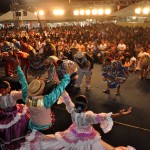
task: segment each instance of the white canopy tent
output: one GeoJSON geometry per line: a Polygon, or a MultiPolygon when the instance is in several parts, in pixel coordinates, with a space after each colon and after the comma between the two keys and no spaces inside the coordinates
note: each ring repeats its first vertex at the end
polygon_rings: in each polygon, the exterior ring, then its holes
{"type": "MultiPolygon", "coordinates": [[[[39,19],[37,17],[33,12],[27,11],[27,15],[25,15],[27,16],[23,15],[23,11],[25,10],[20,10],[21,14],[21,16],[19,16],[19,20],[22,21],[36,21],[39,19]]],[[[14,20],[13,15],[13,11],[10,11],[0,16],[0,21],[10,21],[14,20]]],[[[44,16],[39,16],[40,18],[40,20],[44,20],[45,19],[44,16]]]]}
{"type": "Polygon", "coordinates": [[[150,1],[142,1],[133,5],[130,5],[130,6],[115,12],[110,15],[111,16],[122,17],[133,16],[137,16],[150,17],[150,11],[148,15],[145,15],[141,13],[142,14],[137,14],[135,13],[135,9],[139,7],[143,8],[148,7],[150,10],[150,1]]]}

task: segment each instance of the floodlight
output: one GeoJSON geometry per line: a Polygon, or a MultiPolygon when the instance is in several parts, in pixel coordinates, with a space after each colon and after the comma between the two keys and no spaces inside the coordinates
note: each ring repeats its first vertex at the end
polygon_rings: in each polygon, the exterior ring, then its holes
{"type": "Polygon", "coordinates": [[[84,15],[84,10],[80,10],[80,15],[84,15]]]}
{"type": "Polygon", "coordinates": [[[79,11],[78,10],[74,10],[74,15],[77,15],[75,16],[79,15],[79,11]]]}
{"type": "Polygon", "coordinates": [[[38,12],[34,12],[34,16],[35,14],[37,17],[38,12]]]}
{"type": "Polygon", "coordinates": [[[37,13],[39,13],[39,15],[43,16],[44,15],[44,11],[42,10],[41,10],[37,13]]]}
{"type": "Polygon", "coordinates": [[[135,11],[136,14],[140,14],[141,12],[141,8],[136,8],[135,11]]]}
{"type": "Polygon", "coordinates": [[[136,19],[136,16],[133,16],[132,19],[136,19]]]}
{"type": "Polygon", "coordinates": [[[148,14],[149,12],[149,8],[145,7],[143,10],[143,14],[148,14]]]}
{"type": "Polygon", "coordinates": [[[90,15],[90,10],[86,10],[85,13],[86,15],[90,15]]]}
{"type": "Polygon", "coordinates": [[[53,13],[54,15],[58,15],[59,13],[59,11],[58,10],[54,10],[53,13]]]}
{"type": "Polygon", "coordinates": [[[62,10],[59,10],[59,15],[64,15],[64,10],[60,9],[62,10]]]}
{"type": "Polygon", "coordinates": [[[92,10],[92,15],[97,15],[97,10],[95,9],[92,10]]]}
{"type": "Polygon", "coordinates": [[[103,15],[103,9],[98,9],[98,15],[103,15]]]}
{"type": "Polygon", "coordinates": [[[110,9],[106,9],[105,11],[105,15],[106,13],[107,15],[111,13],[111,10],[110,9]]]}

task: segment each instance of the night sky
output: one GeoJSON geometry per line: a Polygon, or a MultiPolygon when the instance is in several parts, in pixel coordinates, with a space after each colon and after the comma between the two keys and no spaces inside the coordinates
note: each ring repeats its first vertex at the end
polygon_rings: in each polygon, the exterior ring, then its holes
{"type": "Polygon", "coordinates": [[[9,11],[10,7],[11,0],[0,0],[0,12],[4,12],[9,11]]]}
{"type": "MultiPolygon", "coordinates": [[[[0,0],[0,12],[6,12],[10,10],[10,5],[12,1],[13,0],[0,0]]],[[[69,0],[18,0],[19,3],[30,3],[34,2],[37,3],[42,2],[40,3],[45,2],[53,2],[51,1],[56,2],[69,2],[69,0]]],[[[72,2],[79,1],[81,0],[70,0],[72,2]]],[[[91,0],[94,1],[98,1],[96,0],[91,0]]],[[[85,1],[87,0],[83,0],[81,1],[85,1]]]]}
{"type": "MultiPolygon", "coordinates": [[[[6,12],[10,10],[10,5],[12,3],[12,0],[0,0],[0,12],[6,12]]],[[[43,0],[17,0],[21,4],[26,3],[28,2],[29,3],[29,2],[36,2],[37,1],[38,2],[38,1],[41,1],[42,2],[43,0]]],[[[45,1],[45,0],[44,1],[45,1]]],[[[48,1],[48,0],[47,0],[48,1]]],[[[50,0],[49,1],[50,1],[50,0]]]]}

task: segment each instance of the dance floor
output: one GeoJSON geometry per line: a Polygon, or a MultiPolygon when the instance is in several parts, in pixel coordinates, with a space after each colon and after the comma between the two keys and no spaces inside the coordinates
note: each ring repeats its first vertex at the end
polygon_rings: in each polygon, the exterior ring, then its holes
{"type": "MultiPolygon", "coordinates": [[[[70,94],[73,100],[77,95],[82,94],[86,95],[89,101],[89,109],[96,113],[105,112],[117,112],[123,108],[128,109],[126,108],[132,107],[133,112],[129,115],[114,119],[114,126],[111,132],[104,134],[98,125],[94,125],[95,129],[99,131],[101,135],[103,140],[114,146],[124,145],[125,146],[130,145],[134,147],[138,150],[150,150],[149,146],[150,140],[150,75],[148,75],[149,80],[143,80],[139,79],[139,71],[135,74],[131,73],[127,81],[122,85],[121,90],[121,96],[115,96],[116,89],[113,89],[109,95],[103,93],[102,90],[106,88],[106,84],[102,80],[102,73],[100,64],[95,64],[93,71],[93,76],[91,90],[86,92],[85,88],[84,79],[83,84],[81,90],[77,92],[78,91],[72,91],[70,94]]],[[[55,113],[56,120],[54,128],[55,132],[58,131],[62,131],[68,128],[71,123],[71,119],[65,108],[64,104],[59,105],[55,104],[52,108],[55,113]]],[[[19,89],[20,87],[19,83],[17,78],[3,77],[4,73],[4,69],[1,64],[0,71],[0,75],[2,80],[7,80],[11,83],[12,89],[19,89]]]]}

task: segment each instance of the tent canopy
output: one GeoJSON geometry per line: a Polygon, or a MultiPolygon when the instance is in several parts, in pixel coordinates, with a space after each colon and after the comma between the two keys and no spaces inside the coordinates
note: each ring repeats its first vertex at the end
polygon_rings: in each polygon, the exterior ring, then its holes
{"type": "MultiPolygon", "coordinates": [[[[38,20],[37,16],[32,12],[28,11],[27,12],[27,16],[24,16],[23,13],[24,10],[19,11],[21,12],[21,16],[19,16],[19,20],[22,21],[29,21],[38,20]]],[[[13,15],[13,11],[10,11],[0,16],[0,21],[8,21],[11,20],[9,21],[14,20],[13,15]]],[[[42,16],[40,16],[40,20],[44,20],[44,17],[42,16]]]]}

